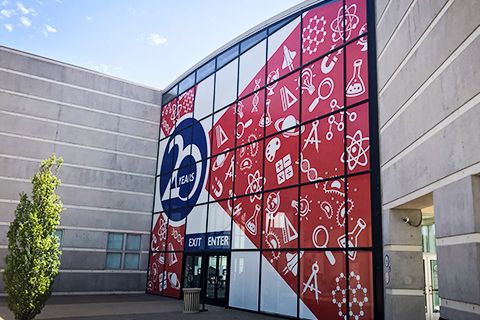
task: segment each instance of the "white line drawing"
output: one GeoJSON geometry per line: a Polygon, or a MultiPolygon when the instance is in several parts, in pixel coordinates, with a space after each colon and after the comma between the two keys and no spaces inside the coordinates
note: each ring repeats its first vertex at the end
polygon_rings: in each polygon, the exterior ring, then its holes
{"type": "Polygon", "coordinates": [[[245,226],[245,227],[247,230],[249,232],[254,236],[258,235],[257,234],[258,216],[261,210],[261,206],[258,204],[256,204],[255,207],[253,215],[246,221],[245,226]]]}
{"type": "Polygon", "coordinates": [[[298,213],[300,214],[300,218],[301,222],[305,217],[305,220],[308,220],[308,213],[311,212],[310,205],[312,201],[308,199],[308,195],[304,196],[306,197],[300,197],[300,205],[299,207],[299,202],[296,200],[292,200],[291,204],[292,208],[296,209],[296,214],[298,213]]]}
{"type": "Polygon", "coordinates": [[[346,96],[349,97],[355,97],[360,95],[364,93],[366,90],[364,82],[360,74],[361,70],[362,63],[362,59],[358,59],[353,62],[354,71],[352,77],[348,83],[346,87],[346,96]]]}
{"type": "Polygon", "coordinates": [[[275,137],[267,144],[265,154],[267,161],[272,162],[274,161],[276,153],[280,148],[281,144],[281,142],[279,138],[275,137]]]}
{"type": "Polygon", "coordinates": [[[347,143],[348,145],[346,149],[347,154],[347,158],[345,161],[345,153],[342,153],[341,160],[343,163],[346,161],[348,165],[349,170],[354,170],[357,166],[367,166],[368,162],[368,155],[367,153],[370,147],[369,142],[369,137],[363,137],[361,130],[357,130],[353,136],[347,135],[347,143]]]}
{"type": "Polygon", "coordinates": [[[254,157],[256,156],[259,150],[259,142],[252,142],[258,138],[253,134],[251,134],[248,138],[248,142],[251,142],[248,146],[249,151],[251,156],[254,157]]]}
{"type": "Polygon", "coordinates": [[[246,128],[250,127],[250,126],[253,122],[252,118],[251,120],[250,118],[249,120],[244,123],[245,122],[238,121],[236,128],[236,135],[237,139],[240,139],[243,135],[245,131],[246,128]]]}
{"type": "Polygon", "coordinates": [[[159,291],[162,291],[166,289],[167,287],[167,272],[163,271],[165,272],[160,273],[159,276],[159,291]]]}
{"type": "Polygon", "coordinates": [[[283,130],[287,130],[282,132],[282,135],[287,138],[293,136],[297,136],[302,132],[304,131],[304,127],[303,125],[300,131],[298,127],[294,127],[299,124],[298,120],[292,115],[288,115],[287,117],[278,119],[275,123],[274,125],[275,129],[279,132],[283,130]],[[287,128],[292,128],[290,129],[287,128]]]}
{"type": "MultiPolygon", "coordinates": [[[[348,233],[347,235],[343,235],[338,238],[337,241],[340,247],[345,248],[347,248],[347,244],[348,244],[348,248],[352,248],[357,247],[358,243],[358,239],[363,230],[367,227],[367,226],[366,222],[361,218],[359,218],[353,230],[349,232],[348,233]]],[[[352,251],[348,251],[348,255],[349,259],[353,261],[356,259],[357,252],[358,251],[354,250],[352,251]]]]}
{"type": "Polygon", "coordinates": [[[298,238],[298,232],[297,232],[285,213],[282,214],[284,215],[279,215],[284,217],[283,218],[284,222],[283,221],[282,236],[285,244],[286,243],[287,243],[294,240],[298,238]]]}
{"type": "Polygon", "coordinates": [[[173,229],[171,234],[172,238],[178,242],[182,247],[183,245],[183,240],[184,240],[183,236],[179,233],[177,229],[173,229]]]}
{"type": "MultiPolygon", "coordinates": [[[[361,51],[364,52],[368,50],[368,45],[367,38],[366,36],[362,36],[357,42],[358,45],[362,46],[362,47],[361,51]]],[[[359,32],[359,36],[367,31],[367,25],[366,23],[360,28],[359,32]]]]}
{"type": "MultiPolygon", "coordinates": [[[[258,91],[254,93],[254,96],[252,100],[252,107],[251,112],[253,113],[258,111],[259,97],[259,93],[258,91]]],[[[260,84],[262,79],[255,79],[255,84],[254,91],[260,89],[260,84]]]]}
{"type": "MultiPolygon", "coordinates": [[[[345,111],[341,111],[340,113],[334,114],[328,117],[329,128],[327,134],[326,132],[326,137],[329,141],[333,139],[334,135],[334,134],[332,129],[335,125],[338,132],[342,132],[344,128],[344,117],[345,111]],[[340,115],[340,118],[337,122],[337,115],[340,115]]],[[[332,112],[338,109],[342,109],[343,107],[344,106],[339,106],[336,99],[332,99],[330,103],[331,110],[332,112]]],[[[349,121],[353,123],[357,119],[357,115],[356,112],[348,111],[346,111],[347,115],[349,121]]]]}
{"type": "Polygon", "coordinates": [[[244,116],[243,110],[244,106],[243,101],[239,101],[237,106],[236,109],[238,111],[236,111],[240,118],[243,118],[244,116]]]}
{"type": "Polygon", "coordinates": [[[284,111],[288,110],[288,109],[298,101],[297,97],[285,86],[283,86],[280,90],[281,102],[283,110],[284,111]]]}
{"type": "Polygon", "coordinates": [[[333,216],[333,210],[332,206],[329,202],[325,201],[323,201],[320,203],[320,207],[321,209],[325,214],[328,219],[331,219],[333,216]]]}
{"type": "Polygon", "coordinates": [[[172,289],[176,290],[180,290],[180,282],[176,273],[172,272],[168,272],[168,279],[172,288],[172,289]]]}
{"type": "Polygon", "coordinates": [[[230,166],[228,170],[225,174],[224,182],[225,181],[228,179],[229,179],[233,181],[234,169],[234,157],[232,157],[230,161],[230,166]]]}
{"type": "Polygon", "coordinates": [[[259,121],[259,126],[263,128],[263,127],[267,127],[271,125],[272,123],[272,121],[269,109],[270,107],[271,100],[267,98],[266,103],[266,110],[265,114],[263,114],[259,121]]]}
{"type": "Polygon", "coordinates": [[[280,192],[271,192],[267,197],[266,203],[266,207],[265,209],[267,213],[269,213],[273,214],[277,212],[279,208],[280,204],[280,192]]]}
{"type": "MultiPolygon", "coordinates": [[[[329,233],[326,227],[322,225],[318,225],[314,230],[312,234],[312,238],[313,244],[316,248],[321,248],[319,249],[327,248],[327,247],[329,240],[329,233]],[[325,239],[322,245],[318,241],[319,234],[323,231],[325,239]]],[[[335,257],[331,251],[325,251],[325,254],[328,260],[331,265],[335,265],[336,261],[335,257]]]]}
{"type": "Polygon", "coordinates": [[[252,167],[252,160],[250,158],[246,158],[242,160],[240,164],[240,170],[243,171],[249,169],[253,168],[252,167]]]}
{"type": "Polygon", "coordinates": [[[302,151],[310,144],[314,144],[316,150],[318,154],[319,150],[319,143],[321,143],[321,141],[318,137],[318,132],[319,120],[316,120],[312,122],[312,128],[308,136],[304,141],[304,145],[302,151]]]}
{"type": "Polygon", "coordinates": [[[270,83],[267,87],[267,95],[272,95],[274,94],[274,90],[278,83],[279,82],[275,80],[278,80],[279,76],[279,69],[277,68],[274,70],[273,70],[268,74],[267,79],[267,83],[270,83]],[[273,82],[274,80],[275,82],[273,82]],[[273,83],[271,83],[272,81],[273,83]]]}
{"type": "Polygon", "coordinates": [[[214,183],[212,187],[212,190],[214,194],[217,198],[220,197],[223,192],[223,186],[220,180],[215,176],[214,179],[214,183]]]}
{"type": "Polygon", "coordinates": [[[330,73],[333,69],[338,60],[338,59],[337,55],[331,54],[329,54],[322,59],[321,65],[321,69],[322,73],[326,74],[330,73]],[[331,59],[330,61],[330,57],[332,57],[331,59]]]}
{"type": "Polygon", "coordinates": [[[296,56],[296,51],[290,50],[285,44],[283,47],[284,61],[283,59],[282,69],[284,69],[288,68],[290,72],[294,70],[294,68],[293,60],[296,56]]]}
{"type": "MultiPolygon", "coordinates": [[[[311,167],[310,161],[308,159],[304,158],[302,153],[300,153],[300,160],[301,164],[300,167],[302,172],[307,174],[307,179],[311,182],[313,182],[321,178],[318,174],[317,170],[315,168],[311,167]]],[[[316,183],[314,187],[318,188],[318,183],[316,183]]]]}
{"type": "Polygon", "coordinates": [[[348,206],[348,212],[346,209],[346,205],[343,201],[341,204],[338,208],[336,215],[336,219],[337,223],[338,226],[343,227],[345,226],[345,222],[349,214],[352,210],[354,206],[353,200],[349,198],[348,200],[347,198],[348,206]]]}
{"type": "Polygon", "coordinates": [[[340,40],[349,40],[351,33],[357,26],[359,22],[359,18],[356,14],[357,9],[356,4],[349,5],[341,6],[338,11],[337,16],[331,23],[330,27],[333,32],[332,37],[333,42],[336,42],[340,40]],[[343,36],[345,32],[345,37],[343,36]]]}
{"type": "MultiPolygon", "coordinates": [[[[265,183],[265,178],[262,177],[259,170],[256,170],[255,173],[249,173],[247,178],[248,182],[248,185],[245,191],[245,194],[248,194],[260,192],[263,184],[265,183]]],[[[250,195],[250,200],[252,203],[256,199],[261,200],[261,195],[255,194],[254,195],[250,195]]]]}
{"type": "MultiPolygon", "coordinates": [[[[299,258],[297,253],[291,253],[287,252],[286,255],[287,264],[282,271],[285,276],[288,272],[290,272],[296,277],[298,273],[298,269],[297,269],[299,258]]],[[[302,250],[300,253],[300,259],[301,259],[304,253],[302,250]]]]}
{"type": "MultiPolygon", "coordinates": [[[[267,232],[265,238],[266,236],[265,240],[266,242],[268,247],[273,250],[281,248],[280,247],[280,241],[277,235],[273,232],[267,232]]],[[[271,258],[270,261],[272,264],[274,260],[279,260],[279,259],[281,255],[281,251],[273,251],[271,252],[272,256],[272,260],[271,258]]]]}
{"type": "Polygon", "coordinates": [[[315,86],[313,84],[313,78],[316,77],[312,70],[314,66],[313,63],[312,65],[303,69],[301,74],[302,84],[301,88],[303,93],[303,90],[307,90],[307,91],[311,96],[313,94],[315,90],[315,86]]]}
{"type": "Polygon", "coordinates": [[[336,194],[342,197],[346,196],[345,195],[345,183],[344,179],[335,179],[337,180],[325,181],[323,189],[326,194],[327,194],[331,193],[336,194]]]}
{"type": "Polygon", "coordinates": [[[155,232],[152,236],[152,240],[151,244],[152,250],[164,249],[159,247],[166,239],[167,237],[167,221],[161,217],[159,219],[159,228],[156,235],[155,232]]]}
{"type": "Polygon", "coordinates": [[[319,294],[321,294],[321,292],[318,288],[318,284],[317,275],[319,271],[319,269],[318,262],[315,261],[312,265],[311,269],[312,271],[310,276],[306,283],[305,282],[303,283],[304,287],[302,292],[302,296],[307,290],[307,289],[311,291],[311,292],[315,292],[315,298],[318,304],[319,302],[319,294]]]}
{"type": "Polygon", "coordinates": [[[173,252],[174,248],[172,243],[169,243],[168,248],[169,251],[173,251],[168,253],[169,255],[169,260],[168,258],[169,266],[171,266],[177,263],[178,261],[178,260],[177,256],[175,252],[173,252]]]}
{"type": "Polygon", "coordinates": [[[233,211],[232,209],[233,215],[234,217],[238,215],[242,212],[243,208],[242,210],[242,203],[240,202],[238,203],[234,206],[233,211]]]}
{"type": "Polygon", "coordinates": [[[317,51],[319,44],[323,43],[325,39],[327,33],[325,30],[326,21],[324,16],[318,17],[316,14],[314,17],[310,18],[307,26],[303,30],[303,38],[302,47],[303,53],[307,52],[311,55],[317,51]]]}
{"type": "Polygon", "coordinates": [[[219,148],[225,143],[229,140],[229,139],[222,127],[219,125],[217,125],[215,129],[216,131],[216,137],[217,147],[219,148]]]}
{"type": "Polygon", "coordinates": [[[271,232],[271,229],[280,229],[282,233],[283,243],[287,243],[294,240],[298,238],[298,233],[295,229],[293,225],[290,221],[287,216],[284,212],[277,212],[276,214],[267,211],[265,228],[265,232],[267,233],[271,232]]]}
{"type": "Polygon", "coordinates": [[[223,153],[217,156],[215,161],[213,163],[212,167],[212,171],[215,171],[222,167],[225,163],[227,158],[228,158],[228,151],[227,153],[223,153]]]}
{"type": "Polygon", "coordinates": [[[318,86],[317,91],[317,97],[313,100],[308,109],[309,112],[312,112],[317,106],[320,101],[321,100],[325,100],[329,98],[332,94],[334,89],[334,83],[332,79],[329,77],[327,77],[322,80],[318,86]],[[321,91],[322,87],[323,87],[326,86],[329,88],[327,93],[322,95],[321,91]]]}
{"type": "MultiPolygon", "coordinates": [[[[359,275],[352,271],[349,275],[349,282],[348,289],[351,293],[350,297],[350,301],[348,303],[350,311],[349,312],[349,317],[353,319],[358,320],[366,314],[363,310],[363,306],[369,301],[367,288],[364,288],[360,281],[361,279],[359,275]],[[354,304],[358,307],[353,308],[354,304]]],[[[344,313],[343,307],[347,302],[346,292],[346,288],[342,288],[343,284],[341,281],[346,283],[346,276],[342,271],[336,279],[336,287],[332,291],[332,303],[336,305],[339,310],[338,314],[341,318],[346,319],[348,315],[344,313]]]]}
{"type": "Polygon", "coordinates": [[[277,181],[280,186],[282,184],[293,177],[293,169],[292,162],[290,154],[286,154],[282,159],[278,160],[275,164],[275,169],[277,176],[277,181]]]}

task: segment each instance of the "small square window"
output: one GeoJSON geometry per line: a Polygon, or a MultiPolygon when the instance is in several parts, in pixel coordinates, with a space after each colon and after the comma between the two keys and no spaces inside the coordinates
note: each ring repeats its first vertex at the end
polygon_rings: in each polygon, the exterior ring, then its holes
{"type": "Polygon", "coordinates": [[[139,254],[127,253],[125,254],[124,269],[139,269],[139,262],[140,256],[139,254]]]}
{"type": "Polygon", "coordinates": [[[126,250],[140,250],[141,240],[141,236],[139,235],[129,234],[127,235],[126,250]]]}
{"type": "Polygon", "coordinates": [[[109,232],[108,237],[107,249],[116,250],[122,250],[123,246],[123,239],[124,235],[119,233],[110,233],[109,232]]]}
{"type": "Polygon", "coordinates": [[[106,269],[120,269],[121,265],[121,260],[122,254],[120,253],[107,253],[106,258],[106,269]]]}

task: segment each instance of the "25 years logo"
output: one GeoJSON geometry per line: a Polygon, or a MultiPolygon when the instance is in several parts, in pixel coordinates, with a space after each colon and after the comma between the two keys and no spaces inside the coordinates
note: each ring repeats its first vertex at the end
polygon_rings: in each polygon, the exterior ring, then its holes
{"type": "Polygon", "coordinates": [[[186,118],[178,123],[174,131],[170,137],[161,162],[159,187],[160,199],[164,210],[171,221],[179,221],[184,219],[190,212],[192,208],[197,202],[205,182],[207,163],[206,159],[208,155],[207,141],[205,132],[202,126],[196,119],[190,118],[186,118]]]}

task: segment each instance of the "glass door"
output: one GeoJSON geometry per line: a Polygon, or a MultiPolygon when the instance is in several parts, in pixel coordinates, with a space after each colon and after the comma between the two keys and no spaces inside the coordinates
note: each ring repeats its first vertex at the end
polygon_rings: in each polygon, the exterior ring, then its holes
{"type": "Polygon", "coordinates": [[[438,289],[438,270],[436,254],[432,253],[425,253],[423,258],[424,262],[425,282],[425,288],[426,310],[426,320],[438,320],[440,313],[440,299],[438,289]]]}
{"type": "Polygon", "coordinates": [[[184,288],[202,288],[202,256],[198,255],[188,255],[185,259],[184,285],[184,288]]]}
{"type": "Polygon", "coordinates": [[[206,256],[206,276],[204,280],[205,282],[205,301],[210,304],[219,305],[225,305],[227,301],[227,296],[228,270],[228,262],[227,255],[214,254],[210,254],[206,256]]]}

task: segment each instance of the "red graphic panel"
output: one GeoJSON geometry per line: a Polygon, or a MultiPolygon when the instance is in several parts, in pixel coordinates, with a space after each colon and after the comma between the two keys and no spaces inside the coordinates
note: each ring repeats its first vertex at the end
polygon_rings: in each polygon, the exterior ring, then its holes
{"type": "Polygon", "coordinates": [[[177,222],[173,222],[171,219],[169,222],[168,228],[167,245],[167,250],[170,251],[183,251],[184,245],[185,225],[186,219],[177,222]]]}
{"type": "MultiPolygon", "coordinates": [[[[347,311],[346,302],[346,271],[344,254],[340,252],[316,252],[302,251],[300,262],[300,296],[302,300],[312,313],[319,319],[323,320],[346,319],[345,315],[347,311]],[[327,257],[327,253],[331,255],[336,262],[332,266],[327,257]]],[[[299,316],[304,316],[302,309],[299,316]]]]}
{"type": "Polygon", "coordinates": [[[301,136],[301,152],[300,156],[301,162],[301,182],[313,182],[317,179],[324,179],[339,176],[344,174],[344,164],[342,160],[344,149],[344,133],[343,112],[338,112],[326,118],[314,121],[303,126],[304,130],[301,136]]]}
{"type": "Polygon", "coordinates": [[[346,82],[345,93],[346,91],[347,106],[363,100],[368,99],[368,53],[366,46],[367,37],[365,37],[365,45],[357,43],[360,41],[358,41],[351,44],[346,47],[346,82]]]}
{"type": "Polygon", "coordinates": [[[234,156],[235,152],[232,150],[225,153],[220,154],[211,158],[211,162],[210,167],[211,169],[207,186],[210,194],[215,200],[229,198],[233,196],[233,180],[235,167],[234,156]]]}
{"type": "MultiPolygon", "coordinates": [[[[300,186],[301,239],[299,244],[303,248],[315,248],[319,249],[332,248],[339,248],[338,239],[345,236],[345,228],[347,216],[347,209],[345,203],[345,185],[344,178],[300,186]]],[[[335,260],[332,255],[328,252],[327,257],[330,264],[335,266],[335,260]]]]}
{"type": "Polygon", "coordinates": [[[179,96],[177,105],[176,120],[181,119],[184,115],[188,114],[192,115],[193,114],[194,106],[195,93],[196,87],[192,87],[192,88],[188,90],[179,96]]]}
{"type": "Polygon", "coordinates": [[[263,219],[264,235],[264,248],[276,249],[293,248],[297,248],[298,230],[298,213],[297,209],[298,205],[298,187],[283,189],[278,191],[268,192],[264,194],[264,215],[263,219]]]}
{"type": "Polygon", "coordinates": [[[266,135],[270,135],[280,131],[287,130],[285,134],[292,135],[298,134],[297,129],[293,128],[299,124],[299,73],[295,73],[270,85],[267,89],[267,96],[265,116],[266,135]]]}
{"type": "Polygon", "coordinates": [[[161,116],[161,123],[160,125],[161,129],[160,134],[160,139],[162,139],[168,136],[172,133],[175,128],[176,122],[177,103],[177,99],[175,98],[167,104],[166,105],[162,107],[161,116]]]}
{"type": "Polygon", "coordinates": [[[370,320],[374,319],[374,313],[373,308],[374,304],[373,297],[373,278],[372,269],[373,271],[372,254],[369,252],[362,251],[357,253],[356,261],[350,261],[349,266],[349,289],[350,293],[349,297],[350,311],[350,319],[355,319],[370,320]]]}
{"type": "Polygon", "coordinates": [[[162,251],[162,253],[150,253],[150,262],[148,271],[147,288],[147,292],[153,294],[161,294],[165,288],[164,268],[165,266],[165,255],[162,251]]]}
{"type": "Polygon", "coordinates": [[[354,173],[364,171],[370,169],[370,138],[369,131],[368,108],[368,104],[362,104],[362,105],[349,109],[345,121],[347,121],[347,132],[346,151],[346,155],[342,155],[342,161],[347,161],[347,173],[354,173]]]}
{"type": "Polygon", "coordinates": [[[163,292],[164,295],[169,297],[180,298],[181,290],[180,292],[181,284],[181,276],[182,270],[183,252],[166,252],[165,266],[164,277],[164,286],[165,288],[163,292]]]}
{"type": "Polygon", "coordinates": [[[273,250],[271,251],[263,251],[264,256],[270,263],[273,267],[282,277],[294,292],[298,293],[297,285],[298,265],[298,256],[297,251],[277,251],[273,250]]]}
{"type": "Polygon", "coordinates": [[[261,228],[262,194],[256,194],[245,197],[235,198],[233,206],[233,220],[241,230],[244,236],[238,236],[234,241],[236,245],[236,248],[245,248],[245,245],[242,245],[242,237],[247,237],[253,243],[256,248],[260,248],[260,236],[262,232],[261,228]]]}
{"type": "Polygon", "coordinates": [[[211,131],[212,133],[212,142],[211,140],[212,155],[218,154],[234,148],[235,142],[235,133],[236,113],[235,115],[236,104],[232,104],[225,110],[219,112],[214,115],[214,122],[215,122],[211,131]]]}
{"type": "Polygon", "coordinates": [[[237,196],[259,192],[263,185],[263,180],[261,177],[263,158],[263,141],[261,140],[243,146],[236,149],[235,168],[234,191],[237,196]],[[253,171],[254,167],[256,171],[253,171]]]}
{"type": "Polygon", "coordinates": [[[342,50],[334,52],[320,60],[303,67],[301,75],[302,101],[302,110],[301,117],[303,122],[313,119],[325,114],[337,111],[344,107],[344,80],[343,63],[344,55],[342,50]]]}
{"type": "Polygon", "coordinates": [[[343,43],[343,21],[342,0],[337,0],[320,6],[305,13],[303,17],[302,41],[303,64],[318,57],[337,47],[343,43]]]}
{"type": "MultiPolygon", "coordinates": [[[[370,179],[370,174],[363,174],[358,176],[348,177],[348,191],[349,207],[348,240],[350,246],[357,247],[368,247],[372,246],[371,217],[370,179]]],[[[354,260],[352,255],[349,260],[354,260]]],[[[339,241],[339,243],[346,242],[344,241],[339,241]]]]}
{"type": "Polygon", "coordinates": [[[151,237],[151,251],[164,251],[166,247],[166,241],[168,229],[168,219],[164,213],[160,213],[153,216],[154,222],[151,237]]]}
{"type": "MultiPolygon", "coordinates": [[[[263,178],[264,188],[266,190],[277,189],[275,188],[290,186],[298,183],[298,135],[291,135],[287,132],[285,132],[266,139],[265,144],[265,156],[264,167],[265,177],[263,178]]],[[[294,130],[299,130],[298,127],[294,130]]]]}
{"type": "MultiPolygon", "coordinates": [[[[270,83],[294,70],[300,66],[300,24],[298,23],[287,37],[279,46],[275,52],[269,59],[267,63],[267,70],[268,74],[267,79],[267,83],[270,83]]],[[[268,44],[269,48],[276,44],[270,39],[276,38],[286,30],[286,29],[291,28],[291,24],[289,24],[277,31],[271,36],[270,36],[268,44]]],[[[298,22],[301,20],[297,19],[298,22]]]]}
{"type": "MultiPolygon", "coordinates": [[[[351,34],[348,39],[354,38],[366,33],[368,31],[367,26],[367,7],[366,0],[346,0],[346,5],[350,14],[352,21],[352,26],[354,21],[355,27],[351,30],[351,34]],[[353,13],[357,18],[358,20],[353,21],[353,13]]],[[[360,40],[361,44],[364,44],[363,40],[360,40]]],[[[367,50],[367,46],[365,44],[365,51],[367,50]]]]}
{"type": "Polygon", "coordinates": [[[265,120],[264,116],[265,96],[265,90],[261,90],[238,102],[237,113],[236,136],[237,140],[236,145],[240,146],[263,137],[264,124],[265,120]]]}

